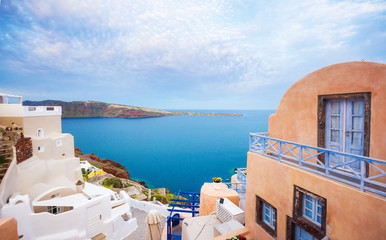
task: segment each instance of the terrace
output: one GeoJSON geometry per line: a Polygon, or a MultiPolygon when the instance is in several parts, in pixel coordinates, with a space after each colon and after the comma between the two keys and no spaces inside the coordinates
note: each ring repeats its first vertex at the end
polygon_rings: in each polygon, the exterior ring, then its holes
{"type": "Polygon", "coordinates": [[[238,193],[245,193],[246,189],[246,178],[247,169],[245,168],[237,168],[236,171],[236,180],[239,182],[224,182],[227,186],[229,189],[233,189],[234,190],[238,193]]]}
{"type": "Polygon", "coordinates": [[[367,191],[375,193],[386,197],[386,183],[385,185],[386,174],[383,169],[386,169],[386,161],[327,149],[305,145],[293,142],[268,137],[268,133],[250,133],[249,151],[255,153],[274,159],[281,163],[285,163],[322,176],[327,177],[358,188],[362,192],[367,191]]]}

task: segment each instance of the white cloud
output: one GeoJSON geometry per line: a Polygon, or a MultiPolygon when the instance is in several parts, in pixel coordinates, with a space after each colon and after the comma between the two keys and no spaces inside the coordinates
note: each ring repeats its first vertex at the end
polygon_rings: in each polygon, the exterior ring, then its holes
{"type": "Polygon", "coordinates": [[[190,84],[191,79],[195,79],[200,87],[210,91],[243,92],[239,89],[253,90],[270,81],[280,81],[275,78],[284,66],[301,64],[313,57],[348,46],[348,40],[359,34],[362,19],[378,18],[386,9],[386,4],[382,2],[353,2],[349,1],[337,2],[324,0],[306,1],[288,1],[265,3],[255,8],[248,9],[249,1],[238,3],[231,1],[195,1],[151,0],[147,1],[97,0],[80,1],[74,0],[40,0],[30,1],[15,1],[20,15],[28,24],[22,28],[16,25],[14,30],[5,33],[7,39],[18,39],[7,43],[9,56],[3,61],[12,62],[18,67],[30,71],[53,71],[104,79],[111,79],[130,82],[139,79],[146,82],[146,78],[151,78],[151,74],[169,74],[173,76],[172,84],[190,84]],[[247,20],[236,21],[240,16],[237,9],[238,4],[250,16],[247,20]]]}

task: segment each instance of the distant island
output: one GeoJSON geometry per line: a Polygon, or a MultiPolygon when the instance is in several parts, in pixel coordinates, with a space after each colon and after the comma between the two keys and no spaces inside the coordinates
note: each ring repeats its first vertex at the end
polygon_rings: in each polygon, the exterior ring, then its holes
{"type": "Polygon", "coordinates": [[[148,108],[131,106],[126,105],[114,104],[107,103],[94,101],[77,101],[67,102],[55,100],[31,101],[23,101],[24,106],[62,106],[62,118],[100,117],[109,118],[138,118],[159,117],[177,115],[198,115],[221,116],[242,116],[242,114],[226,113],[209,113],[187,112],[177,112],[160,110],[148,108]]]}

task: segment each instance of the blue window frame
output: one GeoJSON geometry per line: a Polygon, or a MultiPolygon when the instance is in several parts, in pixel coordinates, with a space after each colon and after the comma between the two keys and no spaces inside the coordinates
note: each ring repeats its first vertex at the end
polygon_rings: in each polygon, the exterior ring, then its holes
{"type": "Polygon", "coordinates": [[[273,229],[275,229],[276,221],[276,210],[274,208],[267,204],[263,202],[263,220],[267,225],[273,229]]]}
{"type": "Polygon", "coordinates": [[[295,226],[295,238],[293,239],[298,240],[319,240],[313,236],[305,230],[302,228],[296,225],[295,226]]]}
{"type": "Polygon", "coordinates": [[[322,202],[319,200],[318,200],[307,194],[304,194],[303,197],[303,204],[302,215],[306,218],[319,226],[321,226],[322,218],[322,202]]]}
{"type": "Polygon", "coordinates": [[[256,223],[269,234],[273,237],[276,238],[277,234],[277,228],[276,224],[277,220],[277,209],[269,203],[263,199],[256,195],[256,223]]]}
{"type": "MultiPolygon", "coordinates": [[[[327,208],[327,199],[324,198],[314,193],[295,185],[294,188],[294,197],[293,218],[290,222],[305,229],[312,235],[320,239],[326,236],[326,230],[327,208]]],[[[295,230],[294,225],[293,227],[293,233],[295,230]]],[[[290,239],[295,239],[294,237],[290,239]]]]}

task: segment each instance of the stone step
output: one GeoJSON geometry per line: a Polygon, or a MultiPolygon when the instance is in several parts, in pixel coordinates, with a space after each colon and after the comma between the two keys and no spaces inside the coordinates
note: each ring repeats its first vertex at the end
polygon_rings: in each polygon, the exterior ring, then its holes
{"type": "Polygon", "coordinates": [[[5,174],[8,169],[9,168],[0,168],[0,175],[5,175],[5,174]]]}
{"type": "Polygon", "coordinates": [[[8,169],[11,163],[10,160],[9,162],[1,163],[0,164],[0,168],[7,168],[8,169]]]}
{"type": "Polygon", "coordinates": [[[0,153],[6,153],[13,152],[12,148],[9,148],[5,149],[0,149],[0,153]]]}
{"type": "Polygon", "coordinates": [[[11,158],[12,158],[13,153],[9,152],[5,153],[0,153],[0,157],[11,158]]]}

